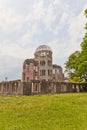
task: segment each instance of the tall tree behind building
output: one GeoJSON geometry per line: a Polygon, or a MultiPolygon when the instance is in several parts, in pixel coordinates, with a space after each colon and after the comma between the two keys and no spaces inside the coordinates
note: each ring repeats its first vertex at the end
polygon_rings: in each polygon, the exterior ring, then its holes
{"type": "MultiPolygon", "coordinates": [[[[85,35],[81,44],[81,51],[76,51],[69,56],[68,60],[65,64],[66,71],[65,69],[65,71],[68,75],[70,80],[74,82],[87,82],[87,22],[85,26],[86,31],[85,35]]],[[[84,12],[87,19],[87,8],[84,12]]]]}

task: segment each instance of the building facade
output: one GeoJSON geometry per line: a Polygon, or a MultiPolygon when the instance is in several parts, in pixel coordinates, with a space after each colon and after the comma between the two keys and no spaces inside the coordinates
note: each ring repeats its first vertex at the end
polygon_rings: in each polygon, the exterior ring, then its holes
{"type": "Polygon", "coordinates": [[[71,83],[63,81],[65,80],[62,68],[61,66],[54,64],[53,65],[52,51],[50,47],[46,45],[42,45],[37,48],[34,54],[34,58],[32,59],[26,59],[23,64],[22,78],[22,82],[21,80],[17,80],[9,81],[0,82],[0,95],[27,95],[40,94],[55,93],[78,92],[87,92],[87,83],[71,83]]]}
{"type": "Polygon", "coordinates": [[[0,95],[30,95],[39,94],[56,93],[64,93],[79,92],[87,92],[87,83],[74,83],[64,82],[60,82],[44,81],[36,80],[32,80],[28,82],[21,82],[21,80],[14,80],[12,81],[8,81],[0,82],[0,95]]]}
{"type": "Polygon", "coordinates": [[[25,82],[33,80],[48,81],[60,82],[64,81],[64,76],[63,71],[61,66],[55,64],[55,66],[53,63],[52,52],[51,48],[47,45],[43,45],[39,46],[36,50],[34,54],[34,58],[32,59],[26,59],[23,64],[22,80],[24,82],[25,82]]]}

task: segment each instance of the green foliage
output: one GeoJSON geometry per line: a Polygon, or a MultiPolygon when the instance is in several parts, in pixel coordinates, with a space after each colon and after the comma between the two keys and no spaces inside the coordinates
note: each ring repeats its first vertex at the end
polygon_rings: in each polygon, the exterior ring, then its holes
{"type": "Polygon", "coordinates": [[[87,8],[84,12],[86,17],[87,17],[87,8]]]}
{"type": "Polygon", "coordinates": [[[87,128],[87,94],[85,93],[77,93],[75,94],[63,94],[47,95],[29,96],[16,96],[0,97],[0,130],[86,130],[87,128]]]}
{"type": "Polygon", "coordinates": [[[80,82],[81,81],[80,77],[79,77],[77,72],[78,68],[79,60],[81,55],[79,51],[76,51],[70,55],[68,61],[65,63],[66,67],[66,72],[67,72],[69,76],[71,81],[74,82],[75,81],[76,82],[80,82]]]}
{"type": "MultiPolygon", "coordinates": [[[[69,76],[71,81],[79,82],[87,82],[87,33],[85,33],[85,35],[81,44],[81,51],[77,51],[70,55],[68,60],[65,64],[66,72],[67,72],[69,76]],[[77,81],[76,80],[77,78],[77,81]]],[[[87,8],[85,11],[85,15],[87,18],[87,8]]],[[[85,28],[86,30],[87,28],[87,22],[85,28]]]]}
{"type": "Polygon", "coordinates": [[[75,82],[82,82],[81,78],[76,76],[74,76],[70,78],[70,82],[74,83],[75,82]]]}

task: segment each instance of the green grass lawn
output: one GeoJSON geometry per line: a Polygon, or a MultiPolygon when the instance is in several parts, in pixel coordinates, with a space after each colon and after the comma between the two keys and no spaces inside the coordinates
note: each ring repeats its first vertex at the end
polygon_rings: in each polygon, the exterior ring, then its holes
{"type": "Polygon", "coordinates": [[[0,130],[87,130],[87,93],[75,93],[71,94],[62,94],[46,95],[28,96],[0,96],[0,130]]]}

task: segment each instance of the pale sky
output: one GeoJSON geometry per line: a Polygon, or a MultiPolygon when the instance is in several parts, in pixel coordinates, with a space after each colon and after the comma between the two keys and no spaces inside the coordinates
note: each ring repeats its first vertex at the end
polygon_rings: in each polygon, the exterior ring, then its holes
{"type": "Polygon", "coordinates": [[[86,19],[84,15],[84,11],[87,7],[87,0],[4,0],[0,0],[0,81],[3,81],[8,76],[8,80],[17,79],[21,79],[22,67],[23,61],[28,58],[33,58],[34,54],[35,51],[37,47],[44,44],[48,45],[52,48],[53,54],[53,63],[60,65],[64,68],[64,64],[68,58],[71,53],[77,50],[80,50],[80,44],[85,33],[85,29],[84,28],[86,21],[86,19]]]}

